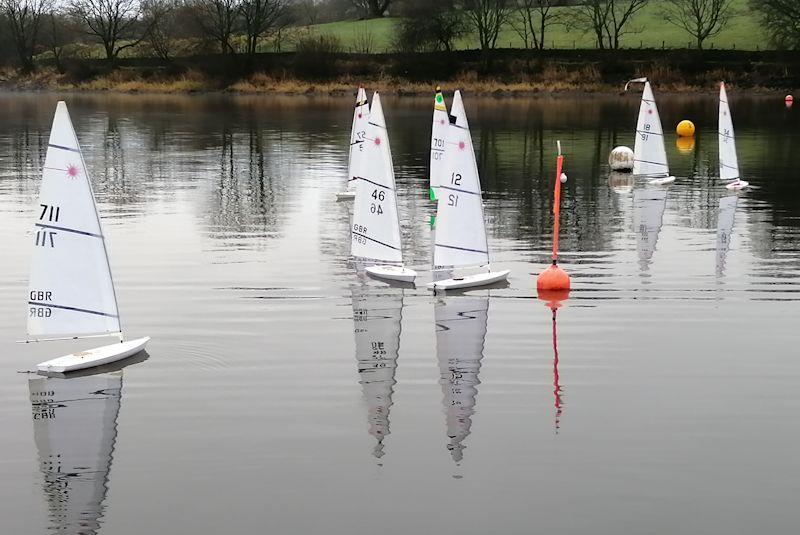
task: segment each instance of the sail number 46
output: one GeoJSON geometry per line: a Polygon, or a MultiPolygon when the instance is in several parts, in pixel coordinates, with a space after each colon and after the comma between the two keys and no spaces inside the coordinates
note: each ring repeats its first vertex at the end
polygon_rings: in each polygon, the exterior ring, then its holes
{"type": "Polygon", "coordinates": [[[372,202],[370,208],[370,212],[378,215],[383,214],[383,210],[379,202],[385,200],[385,192],[382,190],[375,189],[370,196],[378,202],[372,202]]]}

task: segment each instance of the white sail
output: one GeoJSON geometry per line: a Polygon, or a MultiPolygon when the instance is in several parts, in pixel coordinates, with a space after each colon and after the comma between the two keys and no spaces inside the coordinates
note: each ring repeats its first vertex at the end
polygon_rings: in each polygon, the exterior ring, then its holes
{"type": "Polygon", "coordinates": [[[430,178],[431,200],[438,198],[438,189],[444,182],[444,162],[445,142],[449,120],[445,101],[441,91],[437,86],[434,102],[434,107],[432,125],[430,156],[430,178]]]}
{"type": "Polygon", "coordinates": [[[103,503],[108,489],[108,479],[117,433],[117,417],[120,406],[122,382],[122,371],[113,373],[71,378],[51,378],[39,377],[29,380],[29,385],[35,440],[44,481],[43,488],[48,505],[51,532],[70,534],[97,534],[104,511],[103,503]]]}
{"type": "Polygon", "coordinates": [[[356,187],[356,181],[355,177],[361,175],[363,167],[364,155],[364,145],[369,117],[370,110],[365,91],[363,87],[359,87],[356,100],[351,130],[348,169],[348,190],[354,191],[356,187]]]}
{"type": "Polygon", "coordinates": [[[474,266],[489,265],[489,259],[480,182],[471,136],[460,92],[455,91],[446,137],[446,144],[443,174],[444,180],[439,189],[437,211],[434,258],[434,268],[474,266]]]}
{"type": "Polygon", "coordinates": [[[740,178],[737,154],[735,142],[733,124],[724,83],[720,84],[719,105],[718,135],[719,145],[719,168],[720,178],[727,181],[737,180],[740,178]]]}
{"type": "Polygon", "coordinates": [[[378,458],[384,456],[384,440],[390,433],[389,413],[392,403],[401,331],[403,299],[402,289],[390,294],[392,289],[377,290],[363,287],[352,291],[353,314],[357,365],[364,398],[368,408],[369,432],[377,441],[372,454],[378,458]]]}
{"type": "Polygon", "coordinates": [[[726,265],[727,254],[730,247],[730,243],[734,225],[735,216],[738,200],[738,195],[733,195],[720,198],[717,227],[716,246],[716,271],[719,276],[723,275],[726,265]]]}
{"type": "Polygon", "coordinates": [[[663,130],[653,93],[649,82],[645,81],[637,123],[634,151],[634,158],[633,175],[649,177],[665,177],[669,175],[669,168],[666,153],[663,130]]]}
{"type": "Polygon", "coordinates": [[[365,161],[362,175],[358,176],[351,232],[351,253],[354,257],[390,263],[402,263],[401,239],[396,199],[395,181],[391,153],[385,121],[379,96],[376,91],[373,98],[364,151],[365,161]]]}
{"type": "Polygon", "coordinates": [[[65,103],[58,102],[45,161],[34,234],[31,238],[34,246],[29,285],[27,330],[29,335],[72,335],[114,333],[121,331],[115,293],[102,230],[87,169],[65,103]]]}
{"type": "Polygon", "coordinates": [[[487,328],[489,297],[454,297],[438,300],[435,305],[436,339],[436,346],[446,419],[447,435],[450,441],[447,446],[454,461],[459,462],[463,459],[464,440],[470,435],[475,407],[481,362],[487,328]]]}
{"type": "Polygon", "coordinates": [[[656,186],[645,186],[634,190],[633,199],[634,207],[633,220],[634,230],[637,240],[637,252],[642,270],[647,270],[656,248],[663,221],[663,215],[666,207],[667,189],[656,186]]]}

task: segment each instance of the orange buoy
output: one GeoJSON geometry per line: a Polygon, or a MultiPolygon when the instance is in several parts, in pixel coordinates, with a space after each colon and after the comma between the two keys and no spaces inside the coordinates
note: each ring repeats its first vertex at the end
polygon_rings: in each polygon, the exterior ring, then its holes
{"type": "Polygon", "coordinates": [[[557,266],[558,248],[561,184],[567,180],[566,174],[562,173],[564,157],[561,153],[560,141],[558,142],[558,151],[553,210],[554,216],[553,242],[552,259],[552,265],[541,272],[537,278],[537,289],[550,291],[557,290],[570,290],[570,279],[566,272],[557,266]]]}
{"type": "Polygon", "coordinates": [[[692,121],[687,120],[683,120],[676,126],[676,132],[679,137],[684,137],[689,138],[694,136],[696,130],[695,126],[692,121]]]}
{"type": "Polygon", "coordinates": [[[558,291],[569,291],[570,287],[570,279],[567,273],[554,262],[553,264],[541,272],[537,278],[537,290],[549,292],[558,291]]]}

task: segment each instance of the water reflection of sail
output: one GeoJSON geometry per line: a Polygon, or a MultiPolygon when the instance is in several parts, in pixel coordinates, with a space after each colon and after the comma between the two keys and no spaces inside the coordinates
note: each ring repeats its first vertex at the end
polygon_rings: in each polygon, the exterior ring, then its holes
{"type": "Polygon", "coordinates": [[[94,534],[99,530],[104,508],[103,503],[108,489],[107,484],[117,432],[116,421],[120,406],[122,382],[122,371],[74,378],[37,377],[29,380],[29,386],[34,426],[34,436],[44,480],[43,488],[48,504],[52,532],[70,534],[94,534]]]}
{"type": "Polygon", "coordinates": [[[717,227],[716,252],[716,270],[718,277],[724,274],[727,254],[730,246],[730,242],[734,224],[735,215],[738,199],[737,195],[733,195],[721,198],[720,197],[717,227]]]}
{"type": "Polygon", "coordinates": [[[437,301],[435,308],[437,355],[440,371],[440,381],[444,396],[443,400],[446,416],[447,434],[450,440],[447,447],[454,461],[460,462],[463,457],[464,441],[471,432],[472,419],[475,409],[479,373],[487,328],[489,297],[452,297],[437,301]]]}
{"type": "Polygon", "coordinates": [[[377,441],[373,451],[374,457],[381,458],[384,454],[384,438],[390,434],[389,415],[392,399],[400,340],[403,299],[402,290],[389,288],[374,289],[363,287],[353,290],[352,298],[356,349],[356,356],[363,395],[368,408],[369,432],[377,441]]]}
{"type": "Polygon", "coordinates": [[[634,190],[633,198],[634,206],[633,222],[637,240],[637,253],[642,271],[646,271],[650,265],[652,257],[655,251],[663,221],[663,216],[666,205],[667,189],[657,186],[647,186],[634,190]]]}

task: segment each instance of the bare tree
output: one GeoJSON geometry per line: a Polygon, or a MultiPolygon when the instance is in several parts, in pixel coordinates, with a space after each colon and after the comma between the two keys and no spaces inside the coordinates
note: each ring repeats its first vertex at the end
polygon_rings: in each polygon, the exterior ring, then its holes
{"type": "Polygon", "coordinates": [[[485,52],[495,49],[500,31],[508,21],[510,14],[510,2],[507,0],[465,0],[464,5],[466,11],[465,15],[478,36],[480,47],[485,52]]]}
{"type": "Polygon", "coordinates": [[[288,5],[287,0],[242,0],[239,10],[246,39],[246,52],[250,62],[255,56],[260,39],[271,32],[275,31],[280,26],[287,23],[288,5]]]}
{"type": "Polygon", "coordinates": [[[547,28],[557,23],[561,17],[552,7],[559,3],[558,0],[519,0],[517,13],[509,19],[510,24],[515,31],[523,40],[525,48],[534,48],[540,50],[545,49],[545,36],[547,28]]]}
{"type": "Polygon", "coordinates": [[[30,71],[34,69],[33,58],[39,35],[43,18],[52,6],[52,0],[0,0],[0,9],[8,24],[20,64],[25,71],[30,71]]]}
{"type": "Polygon", "coordinates": [[[70,7],[71,12],[86,25],[86,31],[100,41],[104,48],[107,60],[114,62],[118,57],[121,51],[138,45],[147,35],[146,29],[141,22],[142,6],[138,0],[72,0],[70,7]]]}
{"type": "Polygon", "coordinates": [[[55,65],[58,71],[64,73],[64,68],[63,61],[66,48],[70,45],[74,44],[79,31],[74,22],[66,13],[56,10],[51,10],[43,17],[41,30],[42,38],[42,44],[52,53],[55,65]]]}
{"type": "Polygon", "coordinates": [[[352,0],[353,4],[362,14],[368,18],[379,18],[384,16],[392,0],[352,0]]]}
{"type": "Polygon", "coordinates": [[[314,25],[319,22],[322,9],[322,7],[317,0],[298,0],[296,8],[303,21],[308,25],[314,25]]]}
{"type": "Polygon", "coordinates": [[[223,54],[235,53],[231,38],[237,29],[239,9],[242,0],[196,0],[194,4],[197,21],[203,31],[218,43],[223,54]]]}
{"type": "Polygon", "coordinates": [[[633,16],[648,4],[648,0],[587,0],[583,4],[576,7],[574,13],[578,25],[595,33],[598,49],[620,49],[621,39],[624,35],[640,30],[631,27],[630,23],[633,16]]]}
{"type": "Polygon", "coordinates": [[[143,19],[149,30],[147,34],[147,42],[155,55],[165,61],[169,61],[172,55],[175,39],[181,25],[180,14],[178,10],[180,6],[180,0],[143,0],[143,19]]]}
{"type": "Polygon", "coordinates": [[[434,2],[427,0],[406,0],[403,5],[402,20],[395,44],[400,51],[416,51],[443,50],[449,52],[454,48],[455,40],[465,34],[468,30],[463,10],[456,9],[452,0],[441,0],[434,2]]]}
{"type": "Polygon", "coordinates": [[[760,15],[763,27],[768,33],[774,44],[783,48],[800,49],[800,3],[796,0],[751,0],[751,4],[760,15]]]}
{"type": "Polygon", "coordinates": [[[732,15],[732,0],[666,0],[664,7],[664,17],[670,23],[683,29],[695,38],[698,49],[703,49],[703,44],[705,40],[718,34],[722,31],[732,15]]]}

